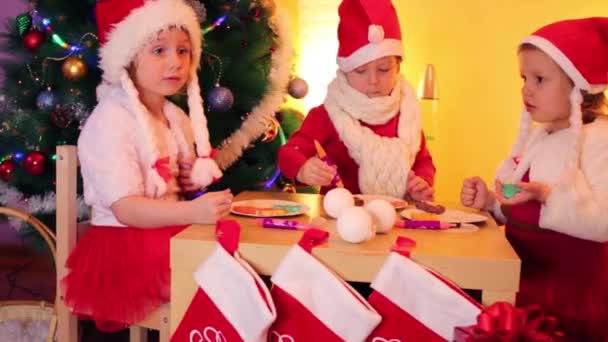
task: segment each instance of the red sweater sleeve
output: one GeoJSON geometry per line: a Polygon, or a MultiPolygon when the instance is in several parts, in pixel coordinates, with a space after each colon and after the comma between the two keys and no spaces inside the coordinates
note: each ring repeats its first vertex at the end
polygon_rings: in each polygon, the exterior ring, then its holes
{"type": "Polygon", "coordinates": [[[331,124],[327,115],[321,107],[316,107],[310,111],[304,120],[300,128],[288,139],[287,143],[280,148],[278,152],[278,164],[279,168],[284,175],[295,182],[297,173],[305,162],[310,158],[316,155],[314,140],[318,141],[323,145],[329,137],[331,124]]]}
{"type": "Polygon", "coordinates": [[[412,170],[416,175],[422,178],[432,187],[434,186],[434,182],[436,171],[431,155],[426,145],[426,140],[423,132],[421,132],[422,137],[421,138],[420,150],[418,152],[416,156],[412,170]]]}

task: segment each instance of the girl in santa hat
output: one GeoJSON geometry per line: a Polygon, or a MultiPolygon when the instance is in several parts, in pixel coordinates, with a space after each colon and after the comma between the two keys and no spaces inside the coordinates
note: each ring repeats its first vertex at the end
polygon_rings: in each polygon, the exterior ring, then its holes
{"type": "Polygon", "coordinates": [[[608,341],[608,220],[608,121],[606,99],[603,93],[608,85],[608,18],[588,18],[558,22],[545,26],[523,40],[518,49],[520,71],[523,81],[522,96],[525,106],[519,134],[510,156],[503,161],[498,170],[495,182],[495,192],[490,192],[484,182],[478,177],[465,180],[461,194],[462,203],[466,206],[493,211],[495,217],[506,223],[506,235],[522,261],[520,289],[517,299],[518,305],[541,304],[548,314],[557,316],[569,339],[576,341],[608,341]],[[513,188],[517,194],[509,193],[513,188]]]}
{"type": "Polygon", "coordinates": [[[92,207],[92,227],[78,243],[67,262],[70,272],[63,280],[64,301],[76,312],[93,319],[101,330],[116,330],[144,319],[150,312],[169,299],[169,239],[191,223],[211,224],[229,212],[232,198],[230,191],[208,193],[192,201],[180,201],[180,190],[188,191],[208,185],[215,179],[221,177],[221,171],[210,156],[211,151],[197,75],[201,52],[202,39],[199,19],[193,9],[182,0],[104,0],[95,4],[100,43],[100,66],[103,71],[103,82],[98,88],[98,104],[84,126],[78,141],[78,151],[84,186],[85,201],[92,207]],[[184,88],[187,94],[190,117],[164,97],[179,93],[184,88]]]}
{"type": "Polygon", "coordinates": [[[416,199],[429,200],[433,198],[435,169],[422,132],[419,105],[414,89],[399,73],[403,54],[399,21],[395,9],[390,0],[343,0],[339,8],[340,22],[338,28],[339,49],[337,61],[339,69],[335,78],[330,85],[323,105],[312,109],[306,117],[301,127],[279,151],[278,164],[281,170],[287,177],[309,185],[322,186],[322,194],[335,186],[334,176],[337,172],[347,189],[354,193],[389,195],[400,198],[408,194],[416,199]],[[315,141],[319,142],[336,168],[331,167],[316,156],[315,141]]]}

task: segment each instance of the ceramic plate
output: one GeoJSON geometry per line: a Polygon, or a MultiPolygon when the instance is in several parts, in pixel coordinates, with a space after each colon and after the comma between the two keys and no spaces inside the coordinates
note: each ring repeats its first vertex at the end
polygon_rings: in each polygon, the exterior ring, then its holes
{"type": "Polygon", "coordinates": [[[234,202],[232,203],[231,213],[238,215],[253,217],[283,217],[300,215],[306,213],[310,208],[303,204],[297,202],[281,200],[247,200],[234,202]]]}
{"type": "Polygon", "coordinates": [[[366,204],[374,200],[379,199],[385,200],[392,204],[397,210],[402,209],[408,206],[408,203],[404,200],[397,198],[389,196],[379,195],[370,195],[358,194],[353,196],[356,198],[361,200],[366,204]]]}

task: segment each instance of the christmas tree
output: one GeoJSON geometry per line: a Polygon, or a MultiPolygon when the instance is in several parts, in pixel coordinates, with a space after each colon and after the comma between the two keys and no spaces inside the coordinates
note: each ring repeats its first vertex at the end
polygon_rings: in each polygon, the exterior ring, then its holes
{"type": "MultiPolygon", "coordinates": [[[[101,79],[97,55],[98,44],[95,22],[95,1],[40,0],[30,3],[31,10],[18,16],[8,23],[0,48],[13,54],[14,58],[0,62],[7,77],[0,94],[0,205],[21,208],[52,225],[54,209],[55,147],[62,144],[76,144],[80,129],[96,103],[95,90],[101,79]]],[[[213,189],[231,188],[235,193],[248,189],[282,190],[291,186],[281,177],[276,165],[276,152],[302,120],[302,114],[291,109],[282,108],[287,92],[298,98],[306,96],[307,84],[292,74],[292,48],[287,18],[272,0],[190,0],[200,19],[204,39],[203,52],[199,74],[212,145],[218,148],[216,160],[225,173],[223,179],[214,185],[213,189]]],[[[186,100],[178,95],[170,99],[183,107],[186,100]]],[[[81,202],[82,214],[86,216],[86,208],[81,202]]]]}

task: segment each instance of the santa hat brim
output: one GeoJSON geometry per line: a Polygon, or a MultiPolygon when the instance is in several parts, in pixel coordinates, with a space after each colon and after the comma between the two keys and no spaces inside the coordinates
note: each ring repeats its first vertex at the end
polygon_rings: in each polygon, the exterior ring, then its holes
{"type": "Polygon", "coordinates": [[[552,60],[556,62],[560,67],[568,76],[573,82],[575,86],[581,90],[584,90],[591,94],[596,94],[605,91],[607,86],[606,84],[590,84],[583,76],[568,57],[557,47],[550,41],[540,36],[532,35],[525,38],[519,45],[529,44],[534,46],[549,56],[552,60]]]}
{"type": "Polygon", "coordinates": [[[379,58],[390,56],[396,56],[403,57],[403,46],[401,41],[396,39],[384,39],[378,43],[370,43],[360,48],[347,57],[337,57],[337,63],[340,70],[344,72],[349,72],[360,66],[379,58]]]}
{"type": "Polygon", "coordinates": [[[103,71],[103,80],[114,85],[120,82],[122,70],[129,66],[143,46],[147,43],[161,30],[172,26],[185,27],[190,36],[192,49],[192,71],[196,72],[199,63],[202,50],[202,35],[200,25],[193,9],[182,1],[160,0],[156,1],[146,1],[144,5],[132,11],[121,21],[113,26],[112,30],[108,34],[107,42],[99,48],[100,62],[100,67],[103,71]]]}

